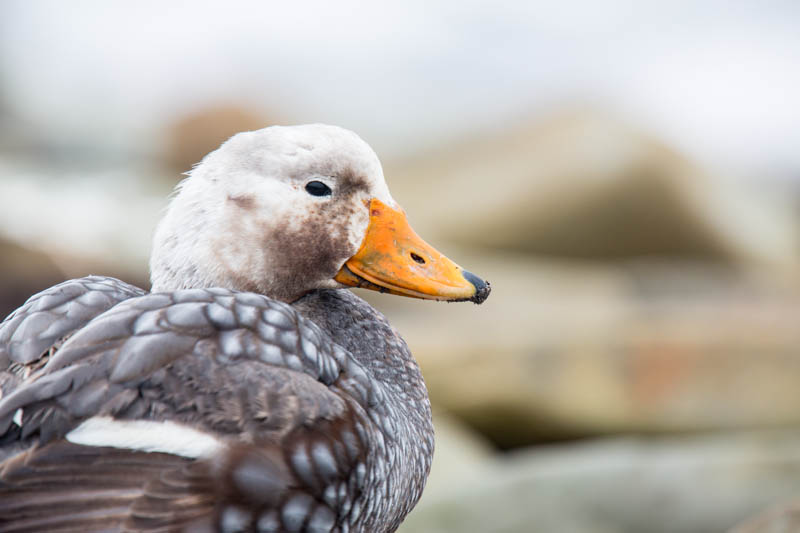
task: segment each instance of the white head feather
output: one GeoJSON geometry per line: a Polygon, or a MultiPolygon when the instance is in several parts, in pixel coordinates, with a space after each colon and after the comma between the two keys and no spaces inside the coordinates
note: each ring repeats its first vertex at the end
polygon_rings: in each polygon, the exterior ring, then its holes
{"type": "Polygon", "coordinates": [[[364,238],[369,219],[368,200],[376,198],[389,205],[396,206],[385,183],[380,163],[374,151],[353,132],[333,126],[317,124],[285,127],[275,126],[256,131],[237,134],[203,159],[179,185],[166,213],[156,231],[150,265],[153,292],[184,288],[217,286],[257,292],[290,302],[315,288],[331,288],[341,286],[332,279],[344,262],[357,252],[364,238]],[[305,191],[309,181],[321,181],[330,187],[332,195],[317,197],[305,191]]]}

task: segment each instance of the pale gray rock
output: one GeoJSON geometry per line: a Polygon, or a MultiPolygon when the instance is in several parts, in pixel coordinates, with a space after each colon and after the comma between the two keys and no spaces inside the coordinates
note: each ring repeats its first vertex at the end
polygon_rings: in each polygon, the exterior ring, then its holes
{"type": "MultiPolygon", "coordinates": [[[[505,455],[473,457],[464,461],[462,475],[438,467],[436,458],[426,494],[401,528],[401,533],[553,533],[699,533],[724,531],[773,502],[784,500],[800,492],[800,431],[748,433],[727,433],[651,439],[641,438],[619,438],[537,447],[505,455]]],[[[463,446],[446,438],[438,441],[437,455],[448,455],[452,447],[463,446]]],[[[738,533],[774,530],[748,529],[738,533]]]]}

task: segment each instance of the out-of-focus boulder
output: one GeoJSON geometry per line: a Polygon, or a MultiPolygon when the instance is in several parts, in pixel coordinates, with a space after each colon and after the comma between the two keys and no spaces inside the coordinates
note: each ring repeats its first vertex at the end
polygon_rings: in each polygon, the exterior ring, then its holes
{"type": "Polygon", "coordinates": [[[493,461],[496,450],[485,438],[453,417],[434,411],[435,443],[435,451],[431,471],[425,490],[426,497],[436,498],[443,494],[449,494],[454,486],[463,483],[475,483],[479,481],[482,475],[481,466],[489,464],[493,461]]]}
{"type": "Polygon", "coordinates": [[[87,171],[76,174],[65,171],[56,172],[51,169],[25,166],[0,161],[0,174],[3,178],[0,187],[0,237],[28,249],[44,253],[68,279],[93,274],[112,275],[147,288],[149,251],[155,225],[166,204],[170,187],[162,180],[152,180],[153,168],[112,169],[87,171]]]}
{"type": "Polygon", "coordinates": [[[734,262],[743,260],[796,265],[800,256],[800,231],[789,200],[736,180],[716,178],[653,137],[609,115],[584,109],[530,122],[501,132],[489,131],[464,143],[433,151],[418,160],[388,166],[387,171],[396,198],[406,206],[421,234],[438,237],[464,245],[556,256],[601,259],[663,257],[734,262]]]}
{"type": "Polygon", "coordinates": [[[571,262],[539,262],[517,256],[492,257],[454,252],[455,257],[494,283],[491,297],[480,307],[415,302],[381,295],[365,295],[380,308],[384,307],[420,362],[435,406],[458,417],[505,449],[541,441],[624,432],[669,432],[800,424],[800,288],[796,282],[755,276],[722,267],[711,269],[688,265],[602,266],[571,262]]]}
{"type": "Polygon", "coordinates": [[[800,422],[800,248],[800,227],[791,209],[792,198],[779,198],[732,179],[715,178],[657,140],[611,116],[582,109],[504,131],[487,132],[461,144],[431,152],[416,161],[386,166],[396,199],[405,206],[418,232],[453,258],[493,283],[493,294],[479,310],[464,306],[437,306],[371,296],[385,307],[421,362],[434,404],[451,412],[504,448],[545,440],[624,432],[663,432],[794,424],[800,422]]]}
{"type": "Polygon", "coordinates": [[[793,500],[770,506],[767,510],[759,513],[755,516],[751,517],[735,527],[728,533],[795,533],[800,531],[800,499],[793,499],[793,500]]]}
{"type": "MultiPolygon", "coordinates": [[[[403,533],[447,533],[455,531],[466,533],[695,533],[724,531],[771,502],[786,499],[800,490],[800,434],[793,432],[731,433],[649,439],[611,439],[537,447],[487,459],[481,458],[463,468],[471,475],[437,479],[443,473],[432,469],[430,486],[448,489],[426,491],[418,505],[399,530],[403,533]]],[[[447,455],[449,440],[437,444],[436,454],[447,455]]],[[[745,533],[792,530],[753,529],[745,533]]]]}
{"type": "Polygon", "coordinates": [[[18,244],[0,237],[0,321],[22,304],[33,294],[64,280],[65,275],[45,253],[28,249],[18,244]]]}
{"type": "Polygon", "coordinates": [[[167,164],[178,174],[189,170],[207,154],[220,146],[220,144],[236,133],[264,128],[275,122],[260,111],[235,105],[222,105],[215,107],[203,108],[184,116],[167,127],[164,157],[167,164]]]}

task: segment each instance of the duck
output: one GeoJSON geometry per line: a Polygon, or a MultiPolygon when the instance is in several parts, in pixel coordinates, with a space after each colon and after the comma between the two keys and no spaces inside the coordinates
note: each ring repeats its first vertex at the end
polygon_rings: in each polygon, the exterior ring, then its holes
{"type": "Polygon", "coordinates": [[[34,295],[0,325],[0,532],[64,531],[219,532],[394,532],[421,497],[435,446],[430,402],[421,371],[404,340],[384,316],[351,290],[359,288],[420,299],[482,303],[491,291],[489,283],[457,265],[417,235],[389,191],[378,156],[357,134],[332,125],[272,126],[235,135],[197,164],[177,186],[152,240],[150,292],[114,278],[94,275],[67,281],[34,295]]]}

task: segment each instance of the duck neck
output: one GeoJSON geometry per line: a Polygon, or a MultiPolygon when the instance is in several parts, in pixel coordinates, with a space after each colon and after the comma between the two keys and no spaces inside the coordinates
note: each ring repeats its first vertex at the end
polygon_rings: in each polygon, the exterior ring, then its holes
{"type": "Polygon", "coordinates": [[[381,454],[375,459],[385,462],[386,479],[374,479],[373,489],[386,505],[381,526],[376,529],[382,531],[387,524],[396,527],[413,507],[421,495],[429,471],[433,453],[433,426],[427,390],[420,370],[406,344],[382,314],[347,289],[313,291],[293,304],[299,312],[327,331],[335,342],[350,352],[372,378],[374,386],[380,388],[385,400],[370,408],[382,420],[390,421],[390,428],[378,427],[386,446],[374,452],[381,454]]]}
{"type": "Polygon", "coordinates": [[[356,360],[370,373],[372,378],[388,389],[396,391],[414,401],[428,401],[427,390],[419,368],[405,342],[381,313],[347,289],[324,289],[312,291],[293,303],[296,310],[314,322],[328,333],[333,341],[349,351],[356,360]]]}

